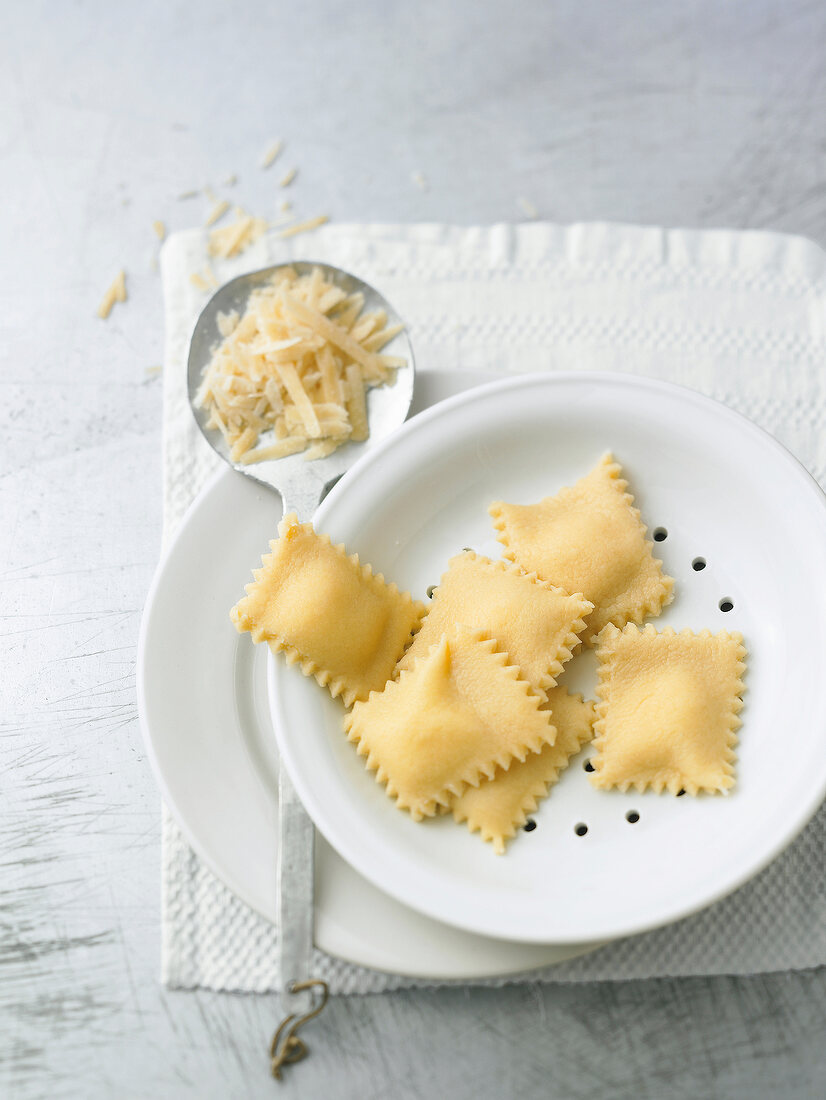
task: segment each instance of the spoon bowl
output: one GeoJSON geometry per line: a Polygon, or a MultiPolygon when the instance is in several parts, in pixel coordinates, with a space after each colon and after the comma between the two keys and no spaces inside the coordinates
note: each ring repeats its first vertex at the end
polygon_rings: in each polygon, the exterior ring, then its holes
{"type": "Polygon", "coordinates": [[[188,397],[196,422],[210,446],[234,469],[278,491],[282,497],[285,512],[295,511],[301,520],[309,520],[329,487],[370,448],[401,426],[408,414],[413,395],[415,371],[412,346],[405,330],[396,335],[382,351],[406,359],[406,365],[396,370],[394,382],[368,389],[366,394],[369,434],[365,441],[345,443],[326,458],[307,461],[302,453],[246,465],[231,460],[229,447],[220,431],[206,427],[210,412],[195,403],[204,370],[221,336],[218,327],[218,314],[236,311],[242,316],[252,292],[270,282],[280,269],[291,268],[300,276],[309,274],[318,267],[326,279],[350,294],[363,293],[365,311],[385,310],[389,327],[402,322],[398,313],[377,290],[352,274],[329,264],[309,261],[295,261],[272,266],[236,277],[225,284],[211,297],[198,318],[191,339],[188,363],[188,397]]]}

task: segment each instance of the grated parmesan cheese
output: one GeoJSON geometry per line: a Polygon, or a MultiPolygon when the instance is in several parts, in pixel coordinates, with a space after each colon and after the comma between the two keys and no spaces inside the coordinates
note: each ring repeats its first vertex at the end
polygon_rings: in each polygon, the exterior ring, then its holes
{"type": "Polygon", "coordinates": [[[208,263],[204,269],[203,273],[194,272],[190,276],[190,282],[195,288],[204,293],[218,286],[218,281],[216,275],[208,263]]]}
{"type": "Polygon", "coordinates": [[[153,228],[160,242],[164,242],[166,235],[166,227],[163,221],[157,220],[153,222],[153,228]]]}
{"type": "Polygon", "coordinates": [[[274,162],[280,154],[283,144],[281,140],[276,140],[271,145],[262,159],[261,164],[262,169],[268,169],[274,162]]]}
{"type": "Polygon", "coordinates": [[[280,186],[283,188],[289,186],[295,178],[297,174],[297,168],[293,167],[287,171],[280,181],[280,186]]]}
{"type": "Polygon", "coordinates": [[[239,255],[264,234],[268,227],[267,220],[247,214],[242,208],[236,208],[236,221],[216,228],[209,233],[208,251],[210,255],[222,258],[228,258],[239,255]]]}
{"type": "Polygon", "coordinates": [[[116,301],[122,303],[127,300],[125,281],[125,271],[121,269],[112,282],[106,292],[98,308],[98,316],[103,319],[107,319],[116,301]]]}
{"type": "Polygon", "coordinates": [[[230,203],[226,200],[221,200],[214,204],[211,211],[206,220],[205,225],[208,227],[213,225],[221,219],[230,208],[230,203]]]}
{"type": "Polygon", "coordinates": [[[303,222],[292,225],[280,231],[279,236],[283,238],[291,237],[316,228],[328,222],[330,217],[327,215],[319,215],[303,222]]]}
{"type": "Polygon", "coordinates": [[[536,206],[531,201],[524,197],[520,196],[517,200],[519,207],[526,216],[531,219],[535,219],[539,217],[539,212],[536,206]]]}
{"type": "Polygon", "coordinates": [[[384,311],[363,315],[363,295],[348,295],[339,287],[325,279],[319,267],[301,277],[291,268],[284,268],[268,284],[253,291],[244,313],[219,314],[217,321],[221,340],[205,370],[195,402],[210,413],[206,427],[223,432],[232,460],[245,465],[303,452],[307,461],[325,457],[343,443],[367,439],[366,388],[393,382],[393,371],[407,361],[378,353],[380,348],[401,330],[401,326],[388,326],[384,311]]]}

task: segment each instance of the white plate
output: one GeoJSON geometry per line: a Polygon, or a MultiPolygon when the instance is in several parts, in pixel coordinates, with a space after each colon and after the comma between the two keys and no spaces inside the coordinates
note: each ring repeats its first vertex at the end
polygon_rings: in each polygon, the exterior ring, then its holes
{"type": "Polygon", "coordinates": [[[271,662],[278,742],[299,794],[322,834],[359,873],[410,907],[474,933],[522,941],[568,943],[615,938],[667,923],[707,905],[754,875],[792,839],[816,809],[826,790],[826,684],[820,664],[826,651],[826,511],[823,494],[802,467],[776,441],[738,414],[689,390],[630,376],[555,373],[507,380],[459,396],[418,416],[359,463],[323,502],[315,523],[402,587],[423,598],[427,587],[437,582],[449,557],[465,546],[499,557],[486,507],[495,498],[530,503],[579,478],[610,448],[624,466],[646,523],[669,533],[658,549],[676,584],[676,599],[657,625],[742,630],[750,653],[735,789],[729,797],[689,797],[596,791],[589,784],[578,759],[536,814],[537,829],[517,837],[502,858],[448,816],[419,825],[395,808],[341,733],[342,707],[296,668],[271,662]],[[691,568],[698,555],[708,560],[702,573],[691,568]],[[717,606],[723,598],[734,602],[728,614],[717,606]],[[634,825],[625,820],[629,809],[641,815],[634,825]],[[585,822],[589,832],[576,836],[575,825],[585,822]]]}
{"type": "MultiPolygon", "coordinates": [[[[264,917],[274,920],[277,832],[277,752],[266,700],[266,647],[254,647],[235,632],[228,615],[281,519],[281,505],[276,495],[229,469],[220,472],[191,507],[156,574],[143,615],[138,661],[138,692],[141,721],[149,755],[165,799],[195,851],[225,884],[264,917]]],[[[511,973],[556,962],[587,950],[589,945],[554,947],[512,944],[463,933],[406,908],[362,878],[320,838],[317,848],[315,942],[325,952],[365,966],[425,978],[472,978],[511,973]]],[[[489,379],[490,375],[426,372],[417,377],[414,411],[489,379]]]]}

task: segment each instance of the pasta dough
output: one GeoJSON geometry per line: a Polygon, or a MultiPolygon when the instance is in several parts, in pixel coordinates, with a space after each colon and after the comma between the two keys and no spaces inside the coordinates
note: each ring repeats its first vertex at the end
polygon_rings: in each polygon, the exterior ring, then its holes
{"type": "Polygon", "coordinates": [[[742,700],[746,652],[740,634],[663,630],[660,634],[650,624],[642,631],[630,624],[622,631],[610,625],[602,634],[597,654],[600,663],[594,765],[590,780],[595,787],[644,790],[649,786],[658,792],[725,792],[734,785],[733,761],[742,700]]]}
{"type": "Polygon", "coordinates": [[[443,635],[431,650],[381,692],[372,693],[367,701],[357,703],[345,720],[345,730],[379,783],[386,784],[387,793],[416,820],[435,814],[440,806],[449,806],[449,798],[493,775],[497,766],[506,770],[514,759],[522,761],[528,752],[536,752],[557,738],[549,710],[539,710],[541,699],[489,639],[477,631],[459,627],[443,635]]]}
{"type": "Polygon", "coordinates": [[[262,559],[262,568],[254,572],[255,581],[246,587],[246,595],[230,612],[238,632],[249,631],[255,642],[266,641],[274,652],[284,651],[289,663],[299,663],[305,675],[313,676],[335,696],[341,695],[346,705],[383,688],[421,619],[425,607],[361,563],[357,555],[347,556],[343,546],[332,546],[329,536],[316,534],[310,524],[300,524],[293,513],[280,521],[279,538],[270,544],[271,553],[262,559]]]}
{"type": "Polygon", "coordinates": [[[552,721],[558,731],[554,745],[545,745],[539,753],[529,753],[523,762],[514,761],[507,771],[497,771],[493,779],[481,782],[477,788],[470,787],[452,801],[452,810],[456,822],[466,822],[471,832],[479,831],[483,840],[491,843],[497,855],[504,852],[505,844],[526,821],[529,814],[535,811],[540,800],[545,797],[571,759],[593,735],[594,704],[578,695],[570,695],[564,687],[557,686],[548,691],[548,702],[552,721]]]}
{"type": "Polygon", "coordinates": [[[590,644],[608,622],[622,627],[629,621],[642,622],[644,618],[658,615],[672,597],[673,580],[663,574],[662,563],[653,557],[652,544],[645,539],[646,532],[618,465],[608,453],[586,477],[537,504],[524,506],[495,501],[489,508],[500,540],[505,547],[504,558],[569,592],[580,592],[595,605],[588,618],[586,639],[590,644]]]}
{"type": "Polygon", "coordinates": [[[496,641],[535,689],[542,693],[552,686],[578,642],[577,634],[586,628],[583,618],[594,606],[580,595],[571,595],[504,562],[494,562],[471,551],[453,557],[434,594],[432,604],[414,641],[399,663],[399,669],[407,669],[456,623],[482,630],[496,641]]]}

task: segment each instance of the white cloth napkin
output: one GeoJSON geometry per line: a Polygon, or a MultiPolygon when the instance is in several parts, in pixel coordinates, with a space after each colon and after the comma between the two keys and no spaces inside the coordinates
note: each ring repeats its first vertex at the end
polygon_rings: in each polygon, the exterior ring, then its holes
{"type": "MultiPolygon", "coordinates": [[[[786,444],[824,486],[826,472],[826,255],[810,241],[763,232],[691,231],[598,224],[564,227],[547,224],[469,228],[428,225],[337,225],[288,241],[265,237],[242,256],[219,266],[220,280],[300,254],[350,269],[381,289],[408,321],[420,368],[482,369],[516,373],[544,370],[622,370],[686,384],[740,410],[786,444]]],[[[826,891],[824,887],[826,811],[823,807],[795,843],[756,879],[720,903],[675,925],[610,945],[590,955],[522,976],[523,980],[563,981],[641,978],[660,975],[764,972],[826,964],[826,891]]],[[[274,989],[274,926],[245,906],[196,858],[166,810],[163,825],[163,980],[171,986],[256,991],[274,989]]],[[[172,235],[162,255],[167,328],[164,403],[165,537],[172,535],[184,512],[219,462],[198,434],[186,404],[185,365],[190,331],[204,300],[189,279],[207,263],[205,232],[199,230],[172,235]]],[[[338,993],[366,993],[431,983],[365,970],[316,951],[314,970],[338,993]]]]}

